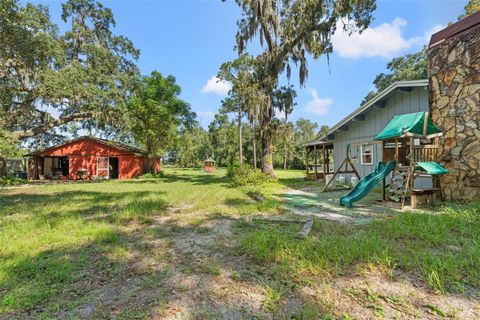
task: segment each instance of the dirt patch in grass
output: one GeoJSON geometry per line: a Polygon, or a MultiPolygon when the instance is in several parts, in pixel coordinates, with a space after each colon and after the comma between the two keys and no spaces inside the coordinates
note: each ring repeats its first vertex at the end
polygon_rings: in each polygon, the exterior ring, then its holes
{"type": "Polygon", "coordinates": [[[314,301],[325,314],[329,314],[339,317],[347,315],[355,319],[413,319],[437,319],[441,318],[464,319],[478,319],[480,315],[480,306],[477,300],[458,295],[443,295],[433,292],[424,286],[416,286],[407,275],[396,274],[394,278],[390,278],[378,270],[371,270],[370,272],[360,275],[345,277],[336,277],[324,279],[301,288],[301,292],[306,300],[314,301]]]}
{"type": "MultiPolygon", "coordinates": [[[[91,284],[86,292],[65,304],[60,311],[53,313],[55,318],[65,319],[78,318],[83,319],[108,318],[184,319],[188,318],[201,319],[219,318],[228,319],[242,319],[246,317],[268,318],[268,313],[263,310],[264,292],[256,279],[244,270],[252,270],[245,257],[231,254],[237,246],[232,227],[234,222],[230,219],[214,219],[199,225],[192,226],[187,224],[176,225],[172,217],[155,217],[147,227],[133,223],[125,240],[136,242],[128,254],[121,269],[113,278],[103,279],[91,284]],[[161,251],[159,259],[157,251],[161,251]]],[[[32,309],[27,313],[10,314],[7,318],[34,319],[45,313],[45,308],[32,309]]],[[[252,272],[257,277],[262,273],[257,270],[252,272]]]]}
{"type": "MultiPolygon", "coordinates": [[[[237,251],[242,231],[235,227],[235,220],[220,218],[206,219],[200,224],[177,223],[176,217],[168,216],[153,217],[151,224],[145,225],[132,223],[124,240],[134,242],[121,269],[115,277],[104,279],[92,285],[81,297],[73,298],[57,312],[53,313],[55,318],[66,319],[76,318],[85,319],[243,319],[247,318],[268,319],[317,319],[321,317],[365,319],[381,318],[390,319],[437,319],[442,316],[458,319],[475,319],[479,317],[478,301],[462,296],[437,294],[423,285],[419,286],[401,274],[389,279],[383,272],[369,270],[361,275],[343,276],[320,275],[304,279],[286,277],[277,267],[253,263],[251,259],[237,251]]],[[[37,309],[27,313],[11,314],[5,318],[34,319],[45,313],[45,309],[37,309]]]]}

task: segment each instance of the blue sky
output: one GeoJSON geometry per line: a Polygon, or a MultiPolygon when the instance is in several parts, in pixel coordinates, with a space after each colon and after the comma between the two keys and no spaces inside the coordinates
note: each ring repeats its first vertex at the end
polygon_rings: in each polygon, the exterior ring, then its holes
{"type": "MultiPolygon", "coordinates": [[[[142,51],[138,64],[143,74],[147,74],[155,69],[164,74],[174,75],[182,88],[181,98],[189,102],[204,127],[210,122],[218,109],[224,93],[229,88],[224,84],[212,81],[222,63],[235,58],[236,53],[233,49],[235,43],[236,21],[240,14],[240,10],[233,0],[222,2],[218,0],[114,0],[102,2],[112,9],[117,22],[115,33],[127,36],[142,51]]],[[[339,33],[334,36],[335,53],[331,56],[329,67],[325,58],[309,62],[309,77],[305,88],[298,88],[298,79],[294,76],[291,81],[297,88],[297,105],[291,118],[304,117],[321,124],[333,125],[357,107],[362,99],[372,88],[372,81],[376,74],[385,71],[385,65],[393,57],[420,50],[432,32],[453,21],[462,13],[466,1],[456,0],[435,1],[431,0],[416,1],[412,0],[378,0],[373,22],[369,29],[360,36],[348,37],[339,33]]],[[[61,1],[55,0],[33,2],[49,5],[52,20],[60,24],[61,1]]]]}

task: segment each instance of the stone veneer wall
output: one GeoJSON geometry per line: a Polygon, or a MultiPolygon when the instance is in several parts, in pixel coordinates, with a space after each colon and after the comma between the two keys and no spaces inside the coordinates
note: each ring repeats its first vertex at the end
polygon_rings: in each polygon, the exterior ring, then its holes
{"type": "Polygon", "coordinates": [[[480,130],[479,126],[480,120],[480,27],[477,26],[430,49],[428,53],[429,61],[429,68],[430,106],[432,118],[435,124],[444,129],[444,135],[440,140],[440,147],[438,151],[438,160],[449,170],[449,174],[442,177],[442,185],[447,198],[455,200],[480,200],[480,130]]]}

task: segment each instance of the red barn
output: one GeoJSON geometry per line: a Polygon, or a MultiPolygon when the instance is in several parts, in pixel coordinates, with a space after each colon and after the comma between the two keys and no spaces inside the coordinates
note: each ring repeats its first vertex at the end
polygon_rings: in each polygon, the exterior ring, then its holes
{"type": "MultiPolygon", "coordinates": [[[[29,162],[28,175],[29,179],[110,179],[125,179],[132,178],[144,173],[147,168],[147,163],[148,159],[144,151],[121,143],[85,136],[70,141],[66,143],[31,153],[29,162]]],[[[160,172],[160,159],[154,159],[152,165],[155,172],[160,172]]]]}

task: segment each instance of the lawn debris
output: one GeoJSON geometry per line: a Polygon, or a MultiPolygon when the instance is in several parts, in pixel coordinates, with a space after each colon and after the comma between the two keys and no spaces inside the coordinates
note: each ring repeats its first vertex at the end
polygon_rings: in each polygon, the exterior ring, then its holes
{"type": "Polygon", "coordinates": [[[424,306],[426,307],[428,312],[433,315],[437,315],[441,317],[447,317],[447,314],[438,307],[432,304],[428,304],[424,306]]]}
{"type": "Polygon", "coordinates": [[[250,191],[246,193],[248,194],[247,195],[254,200],[258,202],[263,202],[265,201],[265,197],[261,194],[256,192],[250,191]]]}
{"type": "Polygon", "coordinates": [[[312,228],[313,224],[313,218],[311,217],[306,220],[304,225],[302,229],[298,234],[298,237],[305,238],[307,238],[312,228]]]}
{"type": "Polygon", "coordinates": [[[265,222],[282,223],[305,223],[305,220],[301,219],[292,219],[274,218],[254,218],[253,221],[261,222],[265,222]]]}

